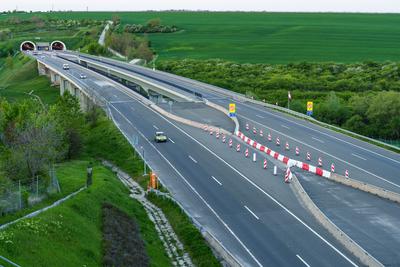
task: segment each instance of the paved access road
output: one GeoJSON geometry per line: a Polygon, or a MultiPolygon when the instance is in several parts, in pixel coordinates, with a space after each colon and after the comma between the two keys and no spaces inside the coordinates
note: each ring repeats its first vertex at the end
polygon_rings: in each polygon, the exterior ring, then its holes
{"type": "Polygon", "coordinates": [[[70,64],[71,69],[67,71],[62,70],[63,60],[46,55],[41,60],[67,75],[95,95],[104,99],[115,121],[128,140],[140,151],[143,149],[147,163],[157,172],[164,183],[184,207],[198,222],[206,230],[210,232],[234,255],[246,266],[354,266],[359,263],[350,255],[310,216],[298,202],[290,188],[279,178],[272,175],[272,171],[257,168],[253,171],[255,163],[245,159],[242,153],[235,153],[219,140],[214,139],[200,130],[179,124],[159,115],[140,102],[124,87],[100,75],[76,65],[70,64]],[[152,141],[155,130],[161,130],[167,133],[169,139],[168,143],[157,144],[152,141]],[[88,79],[79,79],[80,73],[85,73],[88,79]]]}
{"type": "Polygon", "coordinates": [[[332,162],[335,166],[336,171],[344,176],[344,171],[348,169],[350,177],[356,179],[373,184],[392,191],[400,193],[400,155],[365,142],[316,125],[307,121],[290,116],[253,103],[232,100],[232,92],[203,83],[167,73],[107,59],[91,57],[111,66],[142,75],[157,82],[168,85],[175,90],[188,90],[202,94],[204,98],[210,101],[227,107],[230,102],[236,103],[238,116],[241,123],[241,131],[245,132],[245,123],[249,123],[250,127],[256,127],[258,131],[254,139],[267,145],[266,133],[270,132],[273,138],[280,137],[282,145],[288,140],[291,151],[285,151],[284,146],[276,147],[270,146],[281,153],[295,158],[294,151],[295,146],[298,146],[301,153],[300,159],[304,159],[307,151],[311,153],[311,164],[317,165],[317,158],[321,157],[324,169],[329,170],[332,162]],[[259,136],[259,129],[264,131],[264,137],[259,136]]]}

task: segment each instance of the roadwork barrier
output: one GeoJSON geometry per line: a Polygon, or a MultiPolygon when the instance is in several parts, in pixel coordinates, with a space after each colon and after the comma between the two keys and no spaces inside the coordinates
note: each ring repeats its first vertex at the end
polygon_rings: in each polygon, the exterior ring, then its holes
{"type": "Polygon", "coordinates": [[[339,242],[364,264],[368,266],[375,267],[383,267],[384,265],[371,255],[345,233],[330,220],[316,205],[309,196],[300,183],[295,175],[293,175],[292,180],[291,187],[304,205],[322,226],[328,230],[339,242]]]}

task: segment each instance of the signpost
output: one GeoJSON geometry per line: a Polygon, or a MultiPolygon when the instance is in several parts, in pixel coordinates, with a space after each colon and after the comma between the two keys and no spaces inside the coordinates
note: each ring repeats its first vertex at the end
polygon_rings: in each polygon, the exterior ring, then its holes
{"type": "Polygon", "coordinates": [[[307,114],[308,116],[312,116],[313,112],[313,103],[312,101],[308,101],[307,104],[307,114]]]}
{"type": "Polygon", "coordinates": [[[236,107],[235,103],[230,103],[229,106],[229,116],[232,117],[236,117],[236,107]]]}

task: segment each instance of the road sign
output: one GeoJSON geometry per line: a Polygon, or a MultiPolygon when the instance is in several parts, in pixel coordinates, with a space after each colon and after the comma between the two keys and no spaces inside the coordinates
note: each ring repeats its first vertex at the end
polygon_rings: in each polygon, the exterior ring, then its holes
{"type": "Polygon", "coordinates": [[[236,107],[235,103],[230,103],[229,106],[229,116],[231,117],[235,117],[236,115],[236,107]]]}
{"type": "Polygon", "coordinates": [[[313,114],[313,103],[312,101],[308,101],[307,104],[307,115],[310,116],[313,114]]]}

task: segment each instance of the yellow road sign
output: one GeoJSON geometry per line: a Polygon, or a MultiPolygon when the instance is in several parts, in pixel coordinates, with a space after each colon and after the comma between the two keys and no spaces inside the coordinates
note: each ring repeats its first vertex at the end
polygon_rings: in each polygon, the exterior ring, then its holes
{"type": "Polygon", "coordinates": [[[229,113],[234,114],[236,111],[236,107],[235,103],[230,103],[229,106],[229,113]]]}
{"type": "Polygon", "coordinates": [[[309,101],[307,103],[307,111],[313,111],[313,102],[309,101]]]}

